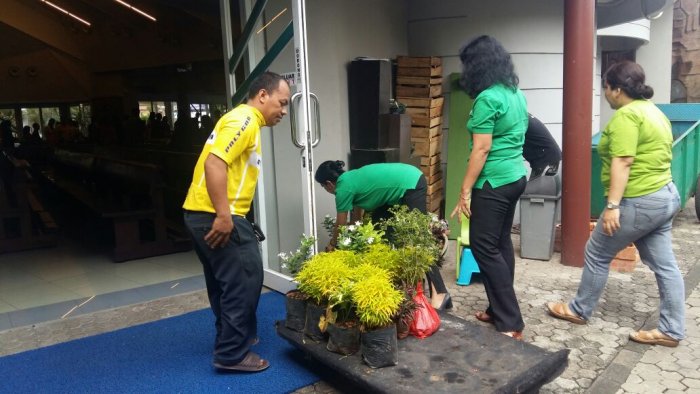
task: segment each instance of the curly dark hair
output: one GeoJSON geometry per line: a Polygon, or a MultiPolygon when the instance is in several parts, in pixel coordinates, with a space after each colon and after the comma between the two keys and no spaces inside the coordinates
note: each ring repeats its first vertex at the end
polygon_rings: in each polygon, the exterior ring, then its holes
{"type": "Polygon", "coordinates": [[[343,168],[346,164],[342,161],[325,161],[319,165],[315,173],[315,180],[323,186],[328,180],[336,184],[338,177],[345,172],[343,168]]]}
{"type": "Polygon", "coordinates": [[[612,89],[620,88],[626,95],[633,99],[649,99],[653,97],[654,93],[653,88],[645,84],[645,74],[643,68],[636,63],[629,61],[621,61],[610,66],[603,76],[603,81],[612,89]]]}
{"type": "Polygon", "coordinates": [[[487,35],[483,35],[473,39],[468,42],[460,49],[459,53],[462,64],[462,71],[460,83],[470,97],[473,99],[484,90],[495,84],[499,83],[516,89],[520,80],[514,70],[514,66],[510,55],[500,43],[493,37],[487,35]]]}

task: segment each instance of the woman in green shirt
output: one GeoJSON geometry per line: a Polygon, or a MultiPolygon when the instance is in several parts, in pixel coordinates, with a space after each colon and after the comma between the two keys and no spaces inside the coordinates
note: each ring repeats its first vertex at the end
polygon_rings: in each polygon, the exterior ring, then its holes
{"type": "Polygon", "coordinates": [[[523,94],[518,88],[518,80],[510,55],[497,40],[489,36],[479,36],[468,43],[459,51],[463,67],[461,83],[474,102],[466,127],[471,134],[470,147],[471,151],[458,202],[452,213],[460,218],[462,214],[470,218],[470,246],[483,278],[489,304],[488,308],[475,314],[478,320],[494,324],[497,330],[521,341],[524,324],[513,285],[515,264],[514,251],[510,234],[517,202],[525,187],[526,170],[522,158],[525,132],[528,126],[528,115],[526,102],[523,94]]]}
{"type": "Polygon", "coordinates": [[[680,197],[672,180],[671,167],[673,136],[669,120],[649,99],[654,95],[653,89],[645,84],[645,75],[642,67],[633,62],[623,61],[610,67],[603,76],[606,99],[615,113],[602,134],[598,148],[602,164],[601,177],[608,203],[601,215],[586,245],[584,257],[585,263],[576,297],[570,303],[548,303],[546,307],[552,316],[578,324],[586,324],[591,317],[606,284],[611,261],[617,253],[631,243],[635,244],[642,260],[655,274],[660,294],[660,316],[657,329],[632,332],[629,339],[641,343],[674,347],[684,338],[685,325],[684,308],[684,282],[672,249],[671,234],[673,218],[680,208],[680,197]]]}
{"type": "MultiPolygon", "coordinates": [[[[348,224],[348,212],[352,211],[352,221],[361,220],[363,211],[372,212],[372,221],[376,222],[390,215],[389,208],[398,204],[405,205],[410,209],[417,209],[426,214],[426,202],[427,182],[425,177],[419,169],[412,165],[401,163],[384,163],[370,164],[354,170],[344,171],[344,161],[326,161],[319,166],[315,174],[315,179],[328,192],[335,195],[337,217],[331,240],[326,250],[334,250],[337,241],[338,226],[348,224]]],[[[437,265],[434,265],[427,275],[431,290],[431,304],[438,309],[448,309],[452,307],[452,302],[437,265]]]]}

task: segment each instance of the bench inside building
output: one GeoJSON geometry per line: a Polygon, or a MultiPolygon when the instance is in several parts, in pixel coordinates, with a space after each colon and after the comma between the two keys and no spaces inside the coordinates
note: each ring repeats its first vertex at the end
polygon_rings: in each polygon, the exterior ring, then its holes
{"type": "Polygon", "coordinates": [[[119,159],[90,153],[56,149],[48,167],[41,173],[51,189],[65,196],[78,207],[74,214],[84,216],[88,215],[99,220],[109,223],[112,231],[112,258],[117,262],[184,251],[191,249],[191,242],[181,231],[170,224],[166,217],[164,193],[164,185],[161,168],[153,164],[119,159]]]}
{"type": "Polygon", "coordinates": [[[52,216],[44,207],[38,196],[36,186],[29,171],[29,164],[24,160],[18,159],[3,150],[0,154],[0,253],[13,252],[30,249],[54,246],[56,242],[55,237],[58,227],[52,216]]]}

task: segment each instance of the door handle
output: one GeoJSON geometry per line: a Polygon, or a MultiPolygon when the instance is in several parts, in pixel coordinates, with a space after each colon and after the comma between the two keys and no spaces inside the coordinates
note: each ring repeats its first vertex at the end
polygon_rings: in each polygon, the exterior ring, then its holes
{"type": "Polygon", "coordinates": [[[311,101],[314,105],[314,112],[311,114],[314,115],[315,124],[313,136],[312,141],[312,147],[316,147],[320,141],[321,137],[320,107],[318,98],[315,94],[311,93],[310,94],[311,101]]]}
{"type": "MultiPolygon", "coordinates": [[[[303,148],[306,144],[305,140],[299,140],[299,136],[297,128],[297,110],[303,94],[300,92],[293,95],[290,102],[291,137],[293,144],[299,148],[303,148]]],[[[312,116],[314,120],[313,135],[311,143],[313,147],[317,146],[321,139],[320,124],[320,108],[318,99],[316,95],[310,92],[311,103],[310,108],[312,112],[312,116]]]]}

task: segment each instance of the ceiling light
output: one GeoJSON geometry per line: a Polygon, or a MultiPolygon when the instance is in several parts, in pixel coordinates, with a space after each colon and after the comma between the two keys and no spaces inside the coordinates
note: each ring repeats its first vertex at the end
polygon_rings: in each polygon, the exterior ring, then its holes
{"type": "Polygon", "coordinates": [[[140,14],[145,17],[153,21],[154,22],[156,22],[156,18],[141,10],[124,1],[120,0],[113,0],[120,4],[133,11],[140,14]]]}
{"type": "Polygon", "coordinates": [[[79,17],[49,1],[45,0],[39,0],[43,3],[67,15],[84,24],[89,27],[91,26],[91,23],[79,17]]]}

